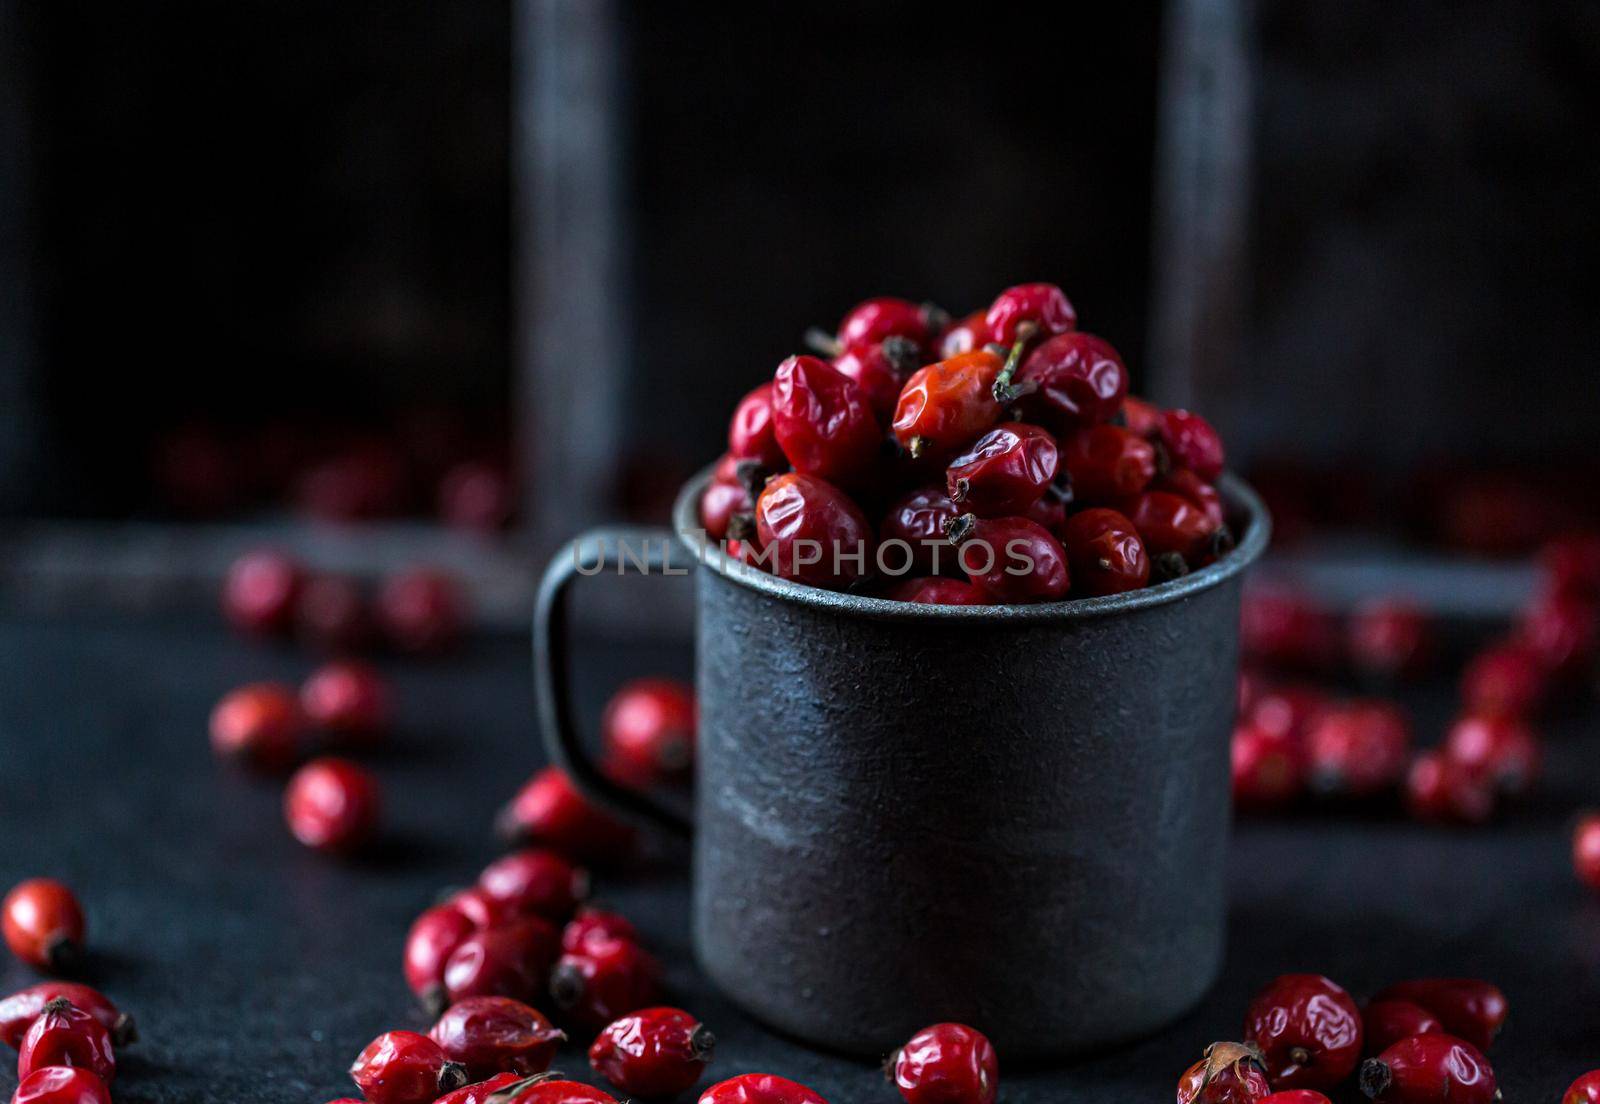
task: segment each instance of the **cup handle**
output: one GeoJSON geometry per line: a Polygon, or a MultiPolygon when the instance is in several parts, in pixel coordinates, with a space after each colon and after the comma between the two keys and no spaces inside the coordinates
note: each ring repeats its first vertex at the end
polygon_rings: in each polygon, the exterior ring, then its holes
{"type": "Polygon", "coordinates": [[[631,819],[644,821],[686,838],[693,832],[691,820],[643,792],[632,790],[609,779],[589,757],[578,735],[571,696],[571,660],[567,626],[569,586],[577,578],[614,570],[619,574],[630,567],[648,573],[685,573],[696,564],[694,556],[683,548],[672,531],[663,527],[595,527],[569,541],[546,568],[538,593],[533,624],[535,690],[543,742],[551,760],[567,772],[581,791],[631,819]]]}

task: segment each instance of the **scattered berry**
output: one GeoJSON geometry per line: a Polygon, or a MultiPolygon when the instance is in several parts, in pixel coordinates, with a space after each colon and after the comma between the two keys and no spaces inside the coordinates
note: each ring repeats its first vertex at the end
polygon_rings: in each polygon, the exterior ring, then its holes
{"type": "Polygon", "coordinates": [[[698,711],[692,687],[666,678],[638,679],[625,685],[610,699],[603,716],[601,728],[605,762],[614,775],[636,785],[654,785],[682,781],[692,769],[698,711]]]}
{"type": "Polygon", "coordinates": [[[1494,791],[1480,778],[1438,749],[1422,752],[1413,760],[1405,781],[1407,808],[1415,819],[1439,823],[1478,824],[1487,821],[1494,813],[1494,791]]]}
{"type": "Polygon", "coordinates": [[[993,1045],[980,1031],[960,1023],[939,1023],[920,1030],[890,1057],[887,1068],[906,1104],[993,1104],[998,1090],[998,1061],[993,1045]]]}
{"type": "Polygon", "coordinates": [[[1361,1054],[1363,1029],[1360,1013],[1354,1001],[1344,989],[1325,977],[1313,974],[1287,974],[1275,979],[1253,997],[1245,1017],[1245,1040],[1259,1047],[1270,1083],[1276,1088],[1330,1089],[1342,1081],[1355,1069],[1361,1054]]]}
{"type": "Polygon", "coordinates": [[[1387,999],[1371,1001],[1363,1013],[1363,1050],[1369,1057],[1379,1054],[1401,1040],[1418,1035],[1444,1032],[1444,1028],[1433,1014],[1415,1002],[1399,999],[1387,999]]]}
{"type": "Polygon", "coordinates": [[[525,1076],[544,1072],[548,1069],[560,1044],[566,1037],[535,1009],[517,1000],[498,996],[470,997],[453,1005],[442,1015],[428,1033],[449,1060],[463,1065],[469,1078],[481,1080],[503,1073],[525,1076]]]}
{"type": "Polygon", "coordinates": [[[1303,778],[1298,747],[1288,736],[1246,722],[1234,728],[1231,745],[1232,791],[1235,804],[1240,808],[1260,810],[1280,807],[1290,802],[1303,789],[1303,778]]]}
{"type": "Polygon", "coordinates": [[[398,650],[414,653],[433,653],[449,648],[460,634],[464,617],[464,601],[454,580],[443,572],[415,567],[386,579],[378,593],[376,612],[389,640],[398,650]]]}
{"type": "Polygon", "coordinates": [[[21,1079],[18,1087],[11,1098],[11,1104],[111,1104],[111,1097],[103,1081],[88,1070],[62,1066],[50,1066],[37,1069],[21,1079]]]}
{"type": "Polygon", "coordinates": [[[232,690],[220,700],[211,713],[209,727],[212,748],[219,757],[239,761],[262,771],[281,772],[290,768],[300,753],[304,724],[299,704],[291,688],[277,683],[254,683],[232,690]]]}
{"type": "Polygon", "coordinates": [[[446,998],[453,1004],[472,997],[501,996],[524,1001],[536,1000],[542,992],[559,949],[559,934],[553,925],[538,917],[527,916],[469,933],[450,954],[443,971],[443,985],[446,998]]]}
{"type": "Polygon", "coordinates": [[[553,922],[561,922],[571,915],[580,900],[587,895],[589,878],[587,873],[556,852],[542,849],[525,849],[504,856],[488,865],[479,876],[478,885],[491,899],[511,905],[518,913],[538,915],[553,922]]]}
{"type": "Polygon", "coordinates": [[[635,831],[580,795],[564,771],[552,766],[537,772],[499,815],[497,825],[502,836],[513,843],[530,843],[551,847],[577,860],[602,865],[616,864],[633,852],[635,831]]]}
{"type": "Polygon", "coordinates": [[[377,782],[367,770],[349,760],[322,758],[305,764],[290,780],[284,798],[284,815],[291,832],[300,843],[317,850],[343,854],[356,850],[372,836],[379,820],[381,800],[377,782]]]}
{"type": "Polygon", "coordinates": [[[1349,654],[1353,665],[1358,671],[1375,678],[1391,681],[1414,677],[1425,669],[1433,653],[1432,627],[1427,613],[1414,603],[1396,597],[1362,603],[1352,614],[1347,629],[1349,654]]]}
{"type": "Polygon", "coordinates": [[[296,598],[303,582],[304,572],[295,560],[279,552],[262,550],[249,553],[236,560],[228,570],[223,587],[222,602],[225,615],[238,628],[255,635],[275,635],[287,630],[292,622],[296,598]]]}
{"type": "Polygon", "coordinates": [[[382,676],[367,664],[345,661],[328,663],[313,672],[300,689],[300,706],[303,714],[311,724],[341,738],[358,743],[370,743],[383,734],[390,722],[390,690],[382,676]]]}
{"type": "Polygon", "coordinates": [[[1561,1098],[1561,1104],[1600,1104],[1600,1070],[1593,1070],[1582,1075],[1569,1086],[1561,1098]]]}
{"type": "Polygon", "coordinates": [[[1548,676],[1538,656],[1524,645],[1512,642],[1496,645],[1481,652],[1467,665],[1462,677],[1461,698],[1465,713],[1484,716],[1527,717],[1536,712],[1543,702],[1548,688],[1548,676]]]}
{"type": "Polygon", "coordinates": [[[551,972],[550,993],[556,1008],[573,1023],[597,1029],[622,1015],[653,1004],[658,994],[659,967],[655,960],[636,943],[619,941],[603,944],[590,940],[580,952],[563,954],[551,972]]]}
{"type": "Polygon", "coordinates": [[[39,969],[53,973],[72,972],[81,965],[86,927],[82,909],[75,895],[64,883],[50,878],[33,878],[13,886],[0,905],[0,928],[7,946],[17,958],[39,969]]]}
{"type": "Polygon", "coordinates": [[[90,1014],[109,1032],[114,1046],[121,1047],[137,1040],[137,1029],[132,1017],[123,1013],[103,994],[87,985],[59,980],[53,980],[40,983],[12,994],[0,1002],[0,1042],[15,1049],[19,1046],[28,1028],[50,1000],[65,999],[79,1009],[90,1014]]]}
{"type": "Polygon", "coordinates": [[[467,1081],[466,1069],[460,1064],[449,1060],[438,1044],[428,1037],[409,1031],[392,1031],[376,1037],[360,1054],[350,1069],[350,1074],[369,1104],[430,1104],[440,1096],[463,1086],[467,1081]]]}
{"type": "Polygon", "coordinates": [[[1263,1067],[1253,1051],[1237,1043],[1217,1042],[1207,1048],[1202,1059],[1185,1071],[1177,1083],[1176,1104],[1256,1104],[1271,1092],[1263,1067]]]}
{"type": "Polygon", "coordinates": [[[588,954],[591,947],[617,941],[638,942],[638,933],[633,924],[620,914],[602,909],[586,907],[578,910],[577,914],[563,929],[561,941],[562,951],[571,954],[588,954]]]}
{"type": "Polygon", "coordinates": [[[1445,755],[1481,785],[1500,793],[1513,796],[1525,794],[1538,776],[1541,760],[1540,741],[1525,723],[1514,717],[1492,716],[1467,716],[1455,722],[1447,734],[1443,746],[1445,755]]]}
{"type": "Polygon", "coordinates": [[[116,1064],[110,1034],[104,1026],[89,1013],[78,1008],[65,998],[56,998],[47,1002],[23,1036],[19,1049],[17,1072],[19,1079],[25,1079],[34,1071],[48,1067],[65,1066],[88,1070],[108,1087],[115,1078],[116,1064]]]}
{"type": "Polygon", "coordinates": [[[476,929],[474,922],[461,910],[449,903],[428,909],[413,922],[406,940],[403,963],[404,975],[407,983],[429,1014],[438,1016],[447,1004],[444,981],[445,967],[451,955],[476,929]]]}
{"type": "Polygon", "coordinates": [[[590,1066],[616,1088],[630,1095],[651,1098],[676,1096],[696,1084],[710,1060],[715,1044],[714,1036],[696,1018],[679,1008],[655,1007],[632,1012],[610,1023],[601,1031],[588,1051],[590,1066]]]}
{"type": "Polygon", "coordinates": [[[748,1073],[714,1084],[699,1097],[697,1104],[828,1104],[822,1096],[806,1086],[774,1074],[762,1073],[748,1073]]]}
{"type": "Polygon", "coordinates": [[[1359,797],[1371,796],[1396,784],[1404,777],[1408,764],[1411,739],[1409,723],[1397,707],[1385,702],[1350,702],[1324,711],[1306,732],[1305,743],[1308,783],[1320,793],[1359,797]]]}
{"type": "Polygon", "coordinates": [[[1487,981],[1469,978],[1423,978],[1404,981],[1390,986],[1375,996],[1374,1000],[1408,1000],[1428,1010],[1438,1019],[1447,1033],[1465,1040],[1481,1050],[1488,1051],[1508,1014],[1508,1004],[1501,990],[1487,981]]]}
{"type": "Polygon", "coordinates": [[[1361,1091],[1379,1104],[1491,1104],[1498,1099],[1495,1074],[1482,1053],[1470,1043],[1447,1034],[1432,1033],[1412,1037],[1396,1043],[1376,1057],[1362,1062],[1359,1082],[1361,1091]]]}

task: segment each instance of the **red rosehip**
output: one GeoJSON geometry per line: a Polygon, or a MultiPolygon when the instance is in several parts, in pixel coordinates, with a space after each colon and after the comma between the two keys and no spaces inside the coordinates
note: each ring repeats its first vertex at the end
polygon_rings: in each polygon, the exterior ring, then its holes
{"type": "Polygon", "coordinates": [[[1059,539],[1067,518],[1066,501],[1065,496],[1071,493],[1052,486],[1043,495],[1028,506],[1020,515],[1040,525],[1059,539]]]}
{"type": "Polygon", "coordinates": [[[1306,1089],[1292,1089],[1279,1092],[1274,1092],[1263,1098],[1260,1104],[1332,1104],[1330,1098],[1318,1091],[1306,1089]]]}
{"type": "Polygon", "coordinates": [[[963,512],[970,512],[982,517],[996,517],[1020,514],[1045,493],[1057,471],[1059,454],[1055,439],[1037,426],[1015,422],[1002,424],[987,432],[950,463],[945,474],[950,501],[963,512]]]}
{"type": "Polygon", "coordinates": [[[1261,1063],[1252,1050],[1237,1043],[1217,1042],[1208,1047],[1203,1058],[1184,1072],[1177,1085],[1176,1104],[1256,1104],[1271,1091],[1261,1063]]]}
{"type": "Polygon", "coordinates": [[[406,940],[403,962],[404,974],[408,985],[430,1014],[438,1015],[446,1004],[444,977],[445,967],[451,955],[476,929],[474,922],[463,912],[452,905],[446,904],[427,909],[413,922],[406,940]]]}
{"type": "Polygon", "coordinates": [[[1357,701],[1325,710],[1306,732],[1305,743],[1308,782],[1320,793],[1360,797],[1373,795],[1398,783],[1408,767],[1411,738],[1410,727],[1403,713],[1391,703],[1357,701]]]}
{"type": "Polygon", "coordinates": [[[657,997],[660,968],[654,958],[633,942],[617,941],[605,945],[591,940],[580,952],[563,954],[551,974],[550,994],[558,1010],[573,1023],[596,1029],[626,1013],[651,1005],[657,997]]]}
{"type": "Polygon", "coordinates": [[[563,929],[561,943],[563,952],[575,954],[588,953],[591,947],[618,941],[638,942],[638,932],[632,923],[618,913],[602,909],[585,907],[579,910],[576,916],[563,929]]]}
{"type": "Polygon", "coordinates": [[[1268,1077],[1274,1088],[1333,1088],[1355,1069],[1361,1054],[1362,1022],[1359,1010],[1347,991],[1324,976],[1312,974],[1288,974],[1279,976],[1258,992],[1249,1005],[1244,1024],[1245,1040],[1259,1046],[1268,1077]]]}
{"type": "Polygon", "coordinates": [[[0,1000],[0,1042],[15,1049],[20,1046],[23,1036],[48,1002],[57,999],[65,999],[82,1011],[89,1013],[108,1031],[114,1045],[120,1047],[137,1040],[137,1029],[132,1017],[122,1012],[103,994],[87,985],[52,979],[29,987],[0,1000]]]}
{"type": "Polygon", "coordinates": [[[50,878],[34,878],[19,883],[10,890],[0,905],[0,931],[7,946],[17,958],[39,969],[54,973],[75,970],[81,962],[86,926],[82,909],[75,895],[64,883],[50,878]]]}
{"type": "Polygon", "coordinates": [[[1437,1033],[1414,1036],[1396,1043],[1376,1057],[1362,1063],[1359,1086],[1365,1095],[1381,1104],[1490,1104],[1499,1099],[1495,1076],[1483,1054],[1470,1043],[1447,1034],[1437,1033]]]}
{"type": "Polygon", "coordinates": [[[450,894],[442,903],[458,911],[470,921],[475,929],[497,927],[521,918],[525,914],[514,901],[498,899],[478,885],[473,885],[450,894]]]}
{"type": "Polygon", "coordinates": [[[921,365],[921,348],[914,342],[904,337],[890,337],[882,343],[849,347],[831,361],[832,367],[857,385],[880,423],[886,424],[892,416],[901,389],[907,377],[921,365]]]}
{"type": "Polygon", "coordinates": [[[740,464],[755,465],[755,461],[741,461],[728,452],[719,460],[710,483],[706,487],[700,500],[700,521],[712,541],[721,541],[726,537],[733,518],[737,515],[753,515],[754,499],[742,475],[740,464]]]}
{"type": "Polygon", "coordinates": [[[464,1066],[450,1060],[436,1042],[423,1035],[408,1031],[391,1031],[379,1036],[364,1048],[350,1069],[350,1074],[369,1104],[430,1104],[440,1096],[466,1085],[467,1077],[464,1066]]]}
{"type": "Polygon", "coordinates": [[[666,784],[683,780],[692,770],[697,724],[697,709],[694,689],[680,682],[663,678],[646,678],[627,683],[609,700],[603,716],[601,730],[605,761],[613,773],[636,785],[666,784]]]}
{"type": "Polygon", "coordinates": [[[1031,325],[1037,333],[1047,336],[1075,330],[1077,318],[1074,308],[1059,287],[1044,282],[1012,286],[999,294],[986,313],[985,320],[990,340],[1009,346],[1018,339],[1025,324],[1031,325]]]}
{"type": "Polygon", "coordinates": [[[1268,689],[1259,695],[1249,710],[1248,719],[1253,726],[1287,738],[1299,745],[1310,727],[1330,705],[1329,698],[1316,687],[1296,685],[1282,685],[1268,689]]]}
{"type": "Polygon", "coordinates": [[[1295,742],[1283,734],[1246,723],[1235,726],[1231,746],[1232,790],[1235,806],[1248,809],[1266,809],[1284,806],[1301,792],[1303,781],[1299,752],[1295,742]]]}
{"type": "Polygon", "coordinates": [[[1469,716],[1457,720],[1446,735],[1443,747],[1445,755],[1480,783],[1496,791],[1514,796],[1527,793],[1538,776],[1541,762],[1540,742],[1528,726],[1516,718],[1488,716],[1469,716]]]}
{"type": "Polygon", "coordinates": [[[891,600],[919,604],[968,606],[993,604],[993,600],[985,590],[969,582],[937,577],[922,577],[902,580],[885,592],[884,597],[891,600]]]}
{"type": "Polygon", "coordinates": [[[777,1075],[764,1073],[747,1073],[720,1082],[707,1089],[699,1098],[697,1104],[829,1104],[822,1096],[808,1087],[777,1075]]]}
{"type": "Polygon", "coordinates": [[[1160,430],[1161,439],[1173,461],[1177,465],[1192,470],[1204,480],[1215,481],[1224,468],[1225,460],[1223,443],[1215,429],[1201,416],[1182,409],[1165,411],[1160,430]]]}
{"type": "Polygon", "coordinates": [[[736,407],[730,423],[728,435],[728,453],[738,459],[754,461],[767,468],[777,468],[787,465],[786,457],[777,440],[773,416],[773,383],[769,381],[758,386],[746,395],[736,407]]]}
{"type": "Polygon", "coordinates": [[[1048,339],[1031,352],[1023,362],[1014,383],[1023,411],[1030,418],[1061,434],[1109,420],[1118,412],[1127,392],[1128,374],[1119,353],[1108,341],[1091,334],[1070,331],[1048,339]]]}
{"type": "Polygon", "coordinates": [[[519,1086],[512,1086],[496,1096],[496,1104],[618,1104],[615,1098],[601,1090],[582,1083],[566,1080],[548,1080],[527,1079],[519,1086]]]}
{"type": "Polygon", "coordinates": [[[957,547],[957,562],[972,583],[988,592],[999,603],[1025,603],[1064,599],[1070,586],[1069,568],[1065,552],[1056,538],[1038,524],[1017,516],[984,520],[966,513],[952,522],[946,533],[957,547]]]}
{"type": "Polygon", "coordinates": [[[1537,711],[1542,704],[1548,689],[1548,677],[1539,657],[1523,644],[1508,642],[1492,646],[1478,653],[1467,666],[1462,676],[1461,695],[1464,712],[1480,715],[1526,717],[1537,711]]]}
{"type": "Polygon", "coordinates": [[[47,1067],[62,1066],[89,1070],[108,1087],[115,1078],[116,1064],[110,1035],[106,1028],[89,1013],[78,1008],[65,998],[56,998],[47,1002],[23,1036],[19,1049],[17,1072],[19,1079],[25,1080],[32,1072],[47,1067]]]}
{"type": "Polygon", "coordinates": [[[482,461],[463,461],[451,467],[440,480],[437,495],[437,508],[440,518],[451,527],[482,533],[494,533],[504,528],[513,511],[513,499],[510,478],[500,466],[482,461]]]}
{"type": "Polygon", "coordinates": [[[1085,503],[1107,503],[1138,494],[1155,478],[1157,469],[1155,449],[1149,442],[1120,426],[1106,424],[1092,426],[1076,431],[1064,443],[1063,464],[1070,476],[1074,500],[1085,503]]]}
{"type": "Polygon", "coordinates": [[[1432,1013],[1411,1001],[1393,999],[1372,1001],[1363,1012],[1363,1050],[1369,1056],[1379,1054],[1401,1040],[1417,1035],[1443,1032],[1443,1027],[1432,1013]]]}
{"type": "Polygon", "coordinates": [[[1565,679],[1583,674],[1594,661],[1600,619],[1594,601],[1590,598],[1557,592],[1541,595],[1523,611],[1518,623],[1517,639],[1533,652],[1553,676],[1565,679]]]}
{"type": "Polygon", "coordinates": [[[1225,523],[1225,511],[1220,494],[1213,485],[1186,468],[1174,468],[1157,477],[1151,485],[1152,489],[1171,493],[1185,499],[1201,511],[1212,525],[1219,528],[1225,523]]]}
{"type": "Polygon", "coordinates": [[[443,972],[443,985],[446,997],[452,1003],[475,997],[503,996],[521,1000],[535,1000],[542,991],[559,948],[559,936],[555,927],[540,917],[526,916],[485,929],[479,929],[466,936],[448,957],[443,972]]]}
{"type": "Polygon", "coordinates": [[[879,454],[881,435],[869,398],[854,381],[815,356],[793,356],[780,363],[773,381],[773,414],[775,435],[786,458],[797,472],[837,483],[852,483],[868,471],[879,454]]]}
{"type": "Polygon", "coordinates": [[[939,1023],[920,1030],[891,1056],[887,1067],[906,1104],[993,1104],[998,1090],[998,1063],[995,1049],[985,1035],[975,1029],[959,1023],[939,1023]]]}
{"type": "MultiPolygon", "coordinates": [[[[908,570],[930,575],[949,570],[954,566],[954,550],[945,535],[945,527],[960,513],[943,487],[926,487],[910,491],[890,506],[879,528],[879,540],[884,543],[895,541],[901,542],[910,548],[908,570]]],[[[886,563],[896,565],[908,554],[903,550],[895,549],[896,559],[886,559],[886,563]]]]}
{"type": "Polygon", "coordinates": [[[1481,1050],[1489,1049],[1506,1019],[1508,1008],[1506,998],[1499,988],[1484,980],[1468,978],[1423,978],[1403,981],[1390,986],[1375,996],[1374,1000],[1408,1000],[1426,1009],[1437,1017],[1446,1032],[1470,1043],[1481,1050]]]}
{"type": "Polygon", "coordinates": [[[1331,615],[1308,598],[1293,591],[1269,587],[1249,587],[1245,591],[1241,608],[1240,634],[1242,652],[1252,660],[1272,666],[1305,670],[1320,670],[1329,667],[1338,650],[1337,627],[1331,615]]]}
{"type": "Polygon", "coordinates": [[[40,1067],[22,1079],[11,1099],[11,1104],[111,1104],[111,1097],[103,1081],[88,1070],[62,1066],[40,1067]]]}
{"type": "Polygon", "coordinates": [[[284,797],[284,816],[292,834],[305,846],[331,853],[348,853],[360,847],[370,838],[378,823],[381,801],[378,783],[366,769],[350,761],[328,757],[307,762],[290,780],[284,797]]]}
{"type": "Polygon", "coordinates": [[[301,687],[300,706],[303,714],[310,723],[341,738],[360,743],[369,743],[384,733],[390,722],[390,690],[382,676],[366,663],[339,661],[327,664],[313,672],[301,687]]]}
{"type": "Polygon", "coordinates": [[[1155,567],[1164,578],[1174,577],[1207,562],[1226,547],[1223,536],[1227,530],[1215,525],[1204,511],[1183,497],[1165,491],[1146,491],[1114,505],[1134,524],[1155,567]]]}
{"type": "Polygon", "coordinates": [[[599,1034],[588,1051],[590,1066],[617,1088],[630,1095],[651,1098],[672,1097],[686,1091],[699,1080],[712,1055],[716,1038],[696,1018],[679,1008],[657,1007],[636,1011],[611,1022],[599,1034]]]}
{"type": "Polygon", "coordinates": [[[1134,396],[1129,395],[1124,398],[1121,409],[1122,419],[1129,430],[1144,438],[1152,440],[1159,438],[1164,421],[1164,413],[1160,408],[1149,402],[1134,396]]]}
{"type": "Polygon", "coordinates": [[[1419,754],[1413,761],[1406,777],[1406,805],[1412,816],[1419,820],[1445,823],[1478,824],[1487,821],[1494,813],[1494,792],[1485,782],[1437,749],[1419,754]]]}
{"type": "Polygon", "coordinates": [[[299,755],[304,724],[299,704],[292,688],[276,683],[254,683],[232,690],[218,702],[210,715],[209,730],[212,749],[220,757],[239,761],[257,769],[274,772],[287,770],[299,755]]]}
{"type": "Polygon", "coordinates": [[[1004,365],[1002,358],[985,347],[920,368],[908,379],[897,401],[891,428],[896,440],[915,459],[926,457],[942,463],[1000,420],[1003,410],[992,391],[1004,365]]]}
{"type": "Polygon", "coordinates": [[[926,307],[901,298],[879,297],[859,303],[842,319],[836,333],[837,344],[844,350],[883,342],[889,338],[898,337],[909,339],[920,348],[929,344],[931,311],[926,307]]]}
{"type": "Polygon", "coordinates": [[[818,477],[791,472],[769,480],[756,503],[757,529],[766,563],[775,575],[820,587],[841,588],[870,572],[874,560],[875,540],[871,529],[859,507],[843,491],[818,477]]]}
{"type": "Polygon", "coordinates": [[[1150,564],[1144,546],[1132,522],[1117,511],[1105,508],[1092,508],[1075,514],[1066,520],[1061,530],[1062,545],[1067,555],[1073,586],[1076,592],[1092,596],[1113,594],[1141,588],[1149,582],[1150,564]]]}
{"type": "Polygon", "coordinates": [[[981,348],[992,340],[987,324],[985,311],[977,311],[949,324],[941,334],[935,351],[941,359],[948,359],[981,348]]]}
{"type": "Polygon", "coordinates": [[[400,650],[413,653],[434,653],[450,647],[460,634],[465,615],[464,600],[456,583],[449,575],[435,569],[413,568],[394,575],[385,580],[379,592],[376,606],[379,619],[391,643],[400,650]]]}
{"type": "Polygon", "coordinates": [[[1353,667],[1368,675],[1387,680],[1414,677],[1425,669],[1433,651],[1432,628],[1428,615],[1421,607],[1401,599],[1387,598],[1362,603],[1353,613],[1348,624],[1348,647],[1353,667]]]}
{"type": "Polygon", "coordinates": [[[1570,533],[1553,539],[1544,545],[1539,554],[1539,565],[1548,592],[1595,600],[1600,598],[1600,531],[1570,533]]]}
{"type": "Polygon", "coordinates": [[[588,894],[589,874],[554,851],[541,849],[524,849],[501,857],[483,868],[477,884],[491,899],[509,905],[520,914],[535,914],[555,922],[561,922],[571,915],[580,900],[588,894]]]}
{"type": "Polygon", "coordinates": [[[238,628],[257,635],[271,635],[286,631],[291,623],[296,599],[305,575],[298,562],[282,553],[264,550],[247,553],[230,566],[223,587],[222,602],[225,615],[238,628]]]}
{"type": "Polygon", "coordinates": [[[1600,1104],[1600,1070],[1593,1070],[1582,1075],[1569,1086],[1561,1098],[1561,1104],[1600,1104]]]}
{"type": "Polygon", "coordinates": [[[323,574],[308,579],[301,589],[295,607],[295,624],[297,636],[311,646],[326,652],[347,653],[366,648],[371,642],[374,628],[368,604],[361,586],[355,579],[339,575],[323,574]]]}
{"type": "Polygon", "coordinates": [[[635,831],[589,801],[574,786],[564,771],[552,766],[537,772],[504,809],[498,819],[498,827],[503,837],[514,843],[530,843],[551,847],[579,861],[602,865],[616,864],[631,854],[636,838],[635,831]]]}
{"type": "Polygon", "coordinates": [[[1572,859],[1575,873],[1580,881],[1593,890],[1600,891],[1600,814],[1590,813],[1581,818],[1575,826],[1572,841],[1572,859]]]}
{"type": "MultiPolygon", "coordinates": [[[[495,1097],[528,1078],[519,1074],[507,1072],[494,1075],[482,1081],[459,1088],[439,1098],[434,1104],[495,1104],[490,1097],[495,1097]]],[[[365,1104],[361,1101],[333,1101],[331,1104],[365,1104]]]]}
{"type": "Polygon", "coordinates": [[[470,1078],[482,1080],[503,1072],[528,1076],[548,1069],[560,1044],[566,1037],[537,1010],[517,1000],[499,996],[480,996],[465,999],[452,1005],[430,1029],[429,1036],[450,1060],[462,1064],[470,1078]]]}

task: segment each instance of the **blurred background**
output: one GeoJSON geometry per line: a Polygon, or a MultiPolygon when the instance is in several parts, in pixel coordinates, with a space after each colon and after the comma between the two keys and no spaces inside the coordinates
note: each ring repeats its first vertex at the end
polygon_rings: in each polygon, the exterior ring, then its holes
{"type": "Polygon", "coordinates": [[[486,623],[521,624],[539,561],[580,527],[613,517],[662,522],[680,481],[718,455],[732,404],[817,326],[871,294],[934,300],[960,315],[1021,280],[1061,283],[1087,327],[1120,347],[1143,394],[1206,413],[1278,516],[1277,566],[1338,603],[1394,584],[1455,612],[1509,613],[1533,584],[1519,557],[1553,534],[1594,519],[1600,316],[1592,307],[1599,248],[1600,9],[1572,3],[1176,0],[1163,4],[1029,6],[1014,23],[887,3],[704,7],[587,0],[447,0],[426,4],[0,2],[0,598],[29,606],[214,604],[216,582],[239,551],[267,543],[353,574],[427,561],[454,571],[486,623]]]}

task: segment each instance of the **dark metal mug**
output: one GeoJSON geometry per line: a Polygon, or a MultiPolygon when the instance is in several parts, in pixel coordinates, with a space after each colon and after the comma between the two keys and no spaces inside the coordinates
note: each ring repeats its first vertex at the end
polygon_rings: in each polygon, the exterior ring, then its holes
{"type": "Polygon", "coordinates": [[[1218,562],[1177,580],[1127,594],[1030,606],[958,607],[914,605],[812,588],[746,569],[704,543],[696,507],[709,471],[683,489],[674,508],[674,534],[652,529],[597,529],[568,544],[544,574],[535,617],[535,675],[545,744],[585,791],[612,808],[683,833],[692,830],[681,814],[607,780],[585,754],[573,723],[565,629],[567,588],[576,576],[618,566],[623,546],[650,571],[698,564],[697,671],[700,716],[694,825],[693,926],[697,958],[714,983],[753,1016],[784,1032],[834,1050],[882,1055],[925,1024],[953,1019],[979,1027],[1009,1056],[1061,1057],[1150,1033],[1189,1010],[1215,979],[1222,955],[1229,800],[1229,734],[1235,713],[1240,576],[1265,548],[1271,523],[1261,502],[1246,485],[1225,475],[1219,487],[1240,523],[1240,545],[1218,562]]]}

